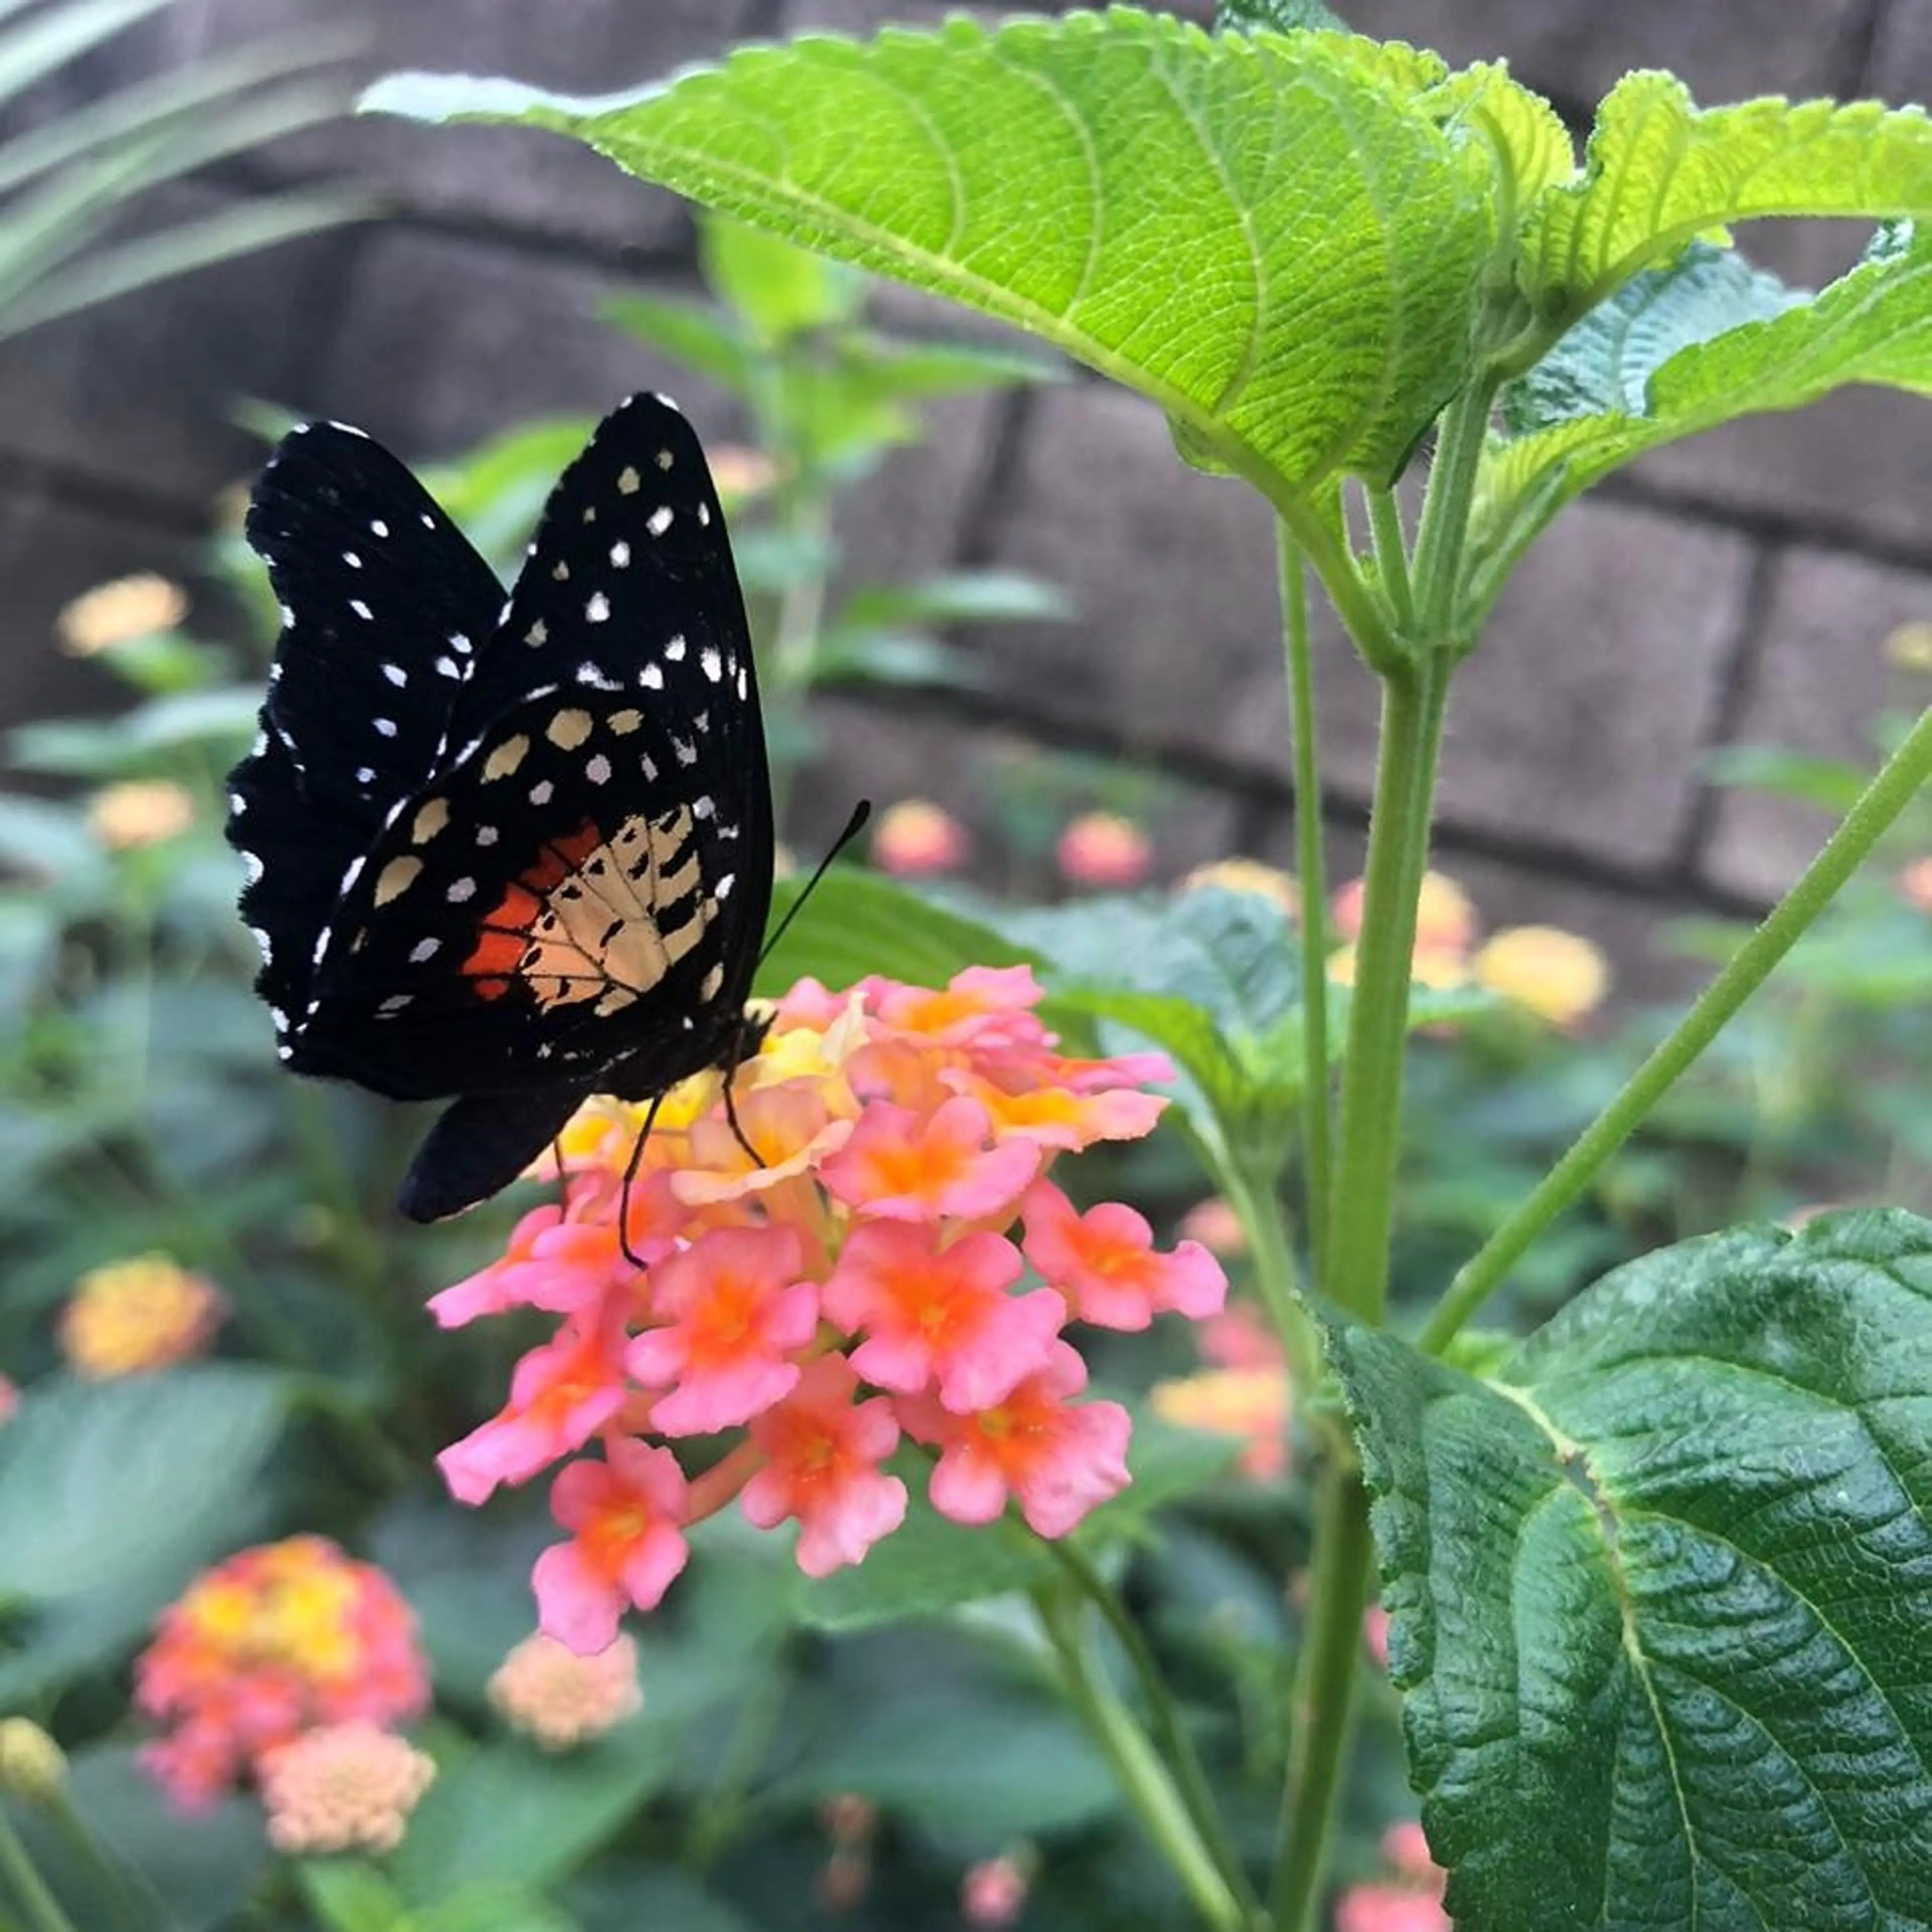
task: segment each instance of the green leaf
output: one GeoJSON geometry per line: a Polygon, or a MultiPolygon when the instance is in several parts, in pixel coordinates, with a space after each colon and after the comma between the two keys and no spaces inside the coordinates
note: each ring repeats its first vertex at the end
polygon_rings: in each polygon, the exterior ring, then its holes
{"type": "Polygon", "coordinates": [[[973,656],[938,640],[917,634],[883,629],[848,630],[841,626],[826,630],[818,639],[809,658],[809,675],[814,685],[862,685],[868,683],[915,688],[932,687],[969,688],[984,680],[983,667],[973,656]]]}
{"type": "Polygon", "coordinates": [[[344,1858],[304,1859],[297,1862],[294,1870],[305,1904],[328,1932],[412,1932],[406,1901],[381,1872],[362,1860],[344,1858]]]}
{"type": "Polygon", "coordinates": [[[779,1788],[786,1801],[803,1803],[852,1792],[872,1798],[895,1816],[946,1835],[997,1844],[1067,1829],[1115,1809],[1119,1801],[1106,1763],[1069,1714],[982,1681],[952,1694],[902,1694],[861,1702],[816,1736],[810,1754],[779,1788]]]}
{"type": "Polygon", "coordinates": [[[1523,233],[1520,270],[1522,285],[1544,317],[1560,322],[1580,316],[1633,274],[1736,220],[1774,216],[1905,218],[1932,214],[1932,124],[1920,107],[1889,110],[1878,103],[1790,102],[1772,98],[1711,110],[1698,109],[1683,83],[1667,73],[1639,72],[1626,76],[1600,104],[1579,181],[1546,196],[1533,209],[1523,233]]]}
{"type": "Polygon", "coordinates": [[[626,296],[605,303],[600,311],[604,316],[669,358],[702,375],[736,397],[747,397],[752,388],[760,364],[736,320],[713,305],[671,298],[626,296]]]}
{"type": "Polygon", "coordinates": [[[1071,601],[1060,586],[1024,572],[989,569],[960,572],[931,577],[898,585],[867,587],[852,594],[839,613],[839,624],[854,626],[993,622],[1031,622],[1070,620],[1074,614],[1071,601]]]}
{"type": "Polygon", "coordinates": [[[1784,747],[1736,746],[1719,748],[1700,761],[1703,775],[1710,783],[1767,792],[1812,806],[1840,817],[1848,812],[1869,782],[1871,773],[1852,761],[1805,754],[1784,747]]]}
{"type": "Polygon", "coordinates": [[[850,270],[740,222],[711,216],[700,224],[700,260],[707,283],[767,342],[776,342],[844,320],[855,314],[863,299],[865,282],[850,270]]]}
{"type": "Polygon", "coordinates": [[[239,1365],[209,1364],[97,1383],[53,1380],[34,1384],[0,1440],[0,1544],[8,1553],[0,1586],[13,1600],[56,1603],[171,1566],[184,1573],[218,1552],[279,1434],[290,1399],[290,1385],[279,1375],[239,1365]]]}
{"type": "Polygon", "coordinates": [[[1932,1702],[1924,1660],[1932,1605],[1932,1222],[1884,1210],[1823,1217],[1796,1235],[1746,1228],[1676,1246],[1618,1269],[1586,1292],[1484,1381],[1424,1358],[1383,1331],[1338,1330],[1333,1355],[1360,1436],[1410,1755],[1432,1847],[1451,1871],[1448,1909],[1468,1932],[1564,1925],[1806,1928],[1808,1932],[1921,1925],[1932,1886],[1932,1702]]]}
{"type": "Polygon", "coordinates": [[[409,1832],[391,1862],[392,1874],[407,1896],[420,1904],[434,1904],[466,1886],[542,1888],[584,1862],[676,1773],[680,1754],[680,1727],[655,1721],[649,1710],[600,1739],[568,1754],[550,1756],[513,1742],[478,1750],[442,1769],[411,1820],[409,1832]]]}
{"type": "Polygon", "coordinates": [[[643,1932],[643,1928],[664,1928],[664,1932],[760,1932],[760,1928],[676,1868],[625,1866],[606,1860],[574,1884],[567,1895],[586,1932],[643,1932]]]}
{"type": "Polygon", "coordinates": [[[1215,31],[1287,32],[1308,29],[1347,32],[1346,22],[1320,0],[1220,0],[1215,17],[1215,31]]]}
{"type": "Polygon", "coordinates": [[[1276,494],[1305,492],[1337,470],[1388,478],[1465,375],[1477,274],[1492,243],[1486,173],[1415,102],[1371,44],[1333,35],[1211,37],[1173,18],[1117,7],[1105,14],[1010,22],[991,32],[958,18],[928,33],[890,29],[866,44],[820,38],[739,50],[725,62],[617,100],[570,100],[502,81],[398,75],[366,94],[364,107],[429,119],[513,120],[577,136],[630,171],[848,262],[955,298],[1022,326],[1149,397],[1276,494]]]}
{"type": "Polygon", "coordinates": [[[980,1526],[964,1526],[941,1516],[923,1500],[915,1496],[900,1527],[868,1551],[863,1562],[802,1582],[796,1598],[802,1622],[826,1630],[848,1631],[941,1616],[964,1604],[1030,1588],[1052,1573],[1052,1560],[1032,1534],[1009,1520],[980,1526]]]}
{"type": "Polygon", "coordinates": [[[486,1887],[464,1889],[418,1912],[410,1920],[407,1932],[576,1932],[578,1921],[561,1907],[524,1890],[493,1885],[486,1887]]]}
{"type": "Polygon", "coordinates": [[[1483,460],[1473,543],[1478,550],[1512,556],[1562,504],[1643,452],[1749,413],[1798,409],[1848,383],[1868,382],[1932,394],[1932,231],[1922,238],[1888,230],[1856,266],[1814,297],[1786,290],[1726,251],[1694,244],[1669,267],[1640,274],[1568,332],[1543,363],[1511,392],[1505,408],[1517,435],[1492,446],[1483,460]]]}
{"type": "MultiPolygon", "coordinates": [[[[915,985],[939,987],[970,964],[1001,966],[1027,963],[1034,956],[998,932],[933,904],[902,887],[854,868],[839,868],[826,874],[758,974],[754,991],[772,998],[807,974],[838,990],[874,972],[915,985]]],[[[780,881],[773,894],[772,929],[797,900],[806,880],[796,877],[780,881]]]]}

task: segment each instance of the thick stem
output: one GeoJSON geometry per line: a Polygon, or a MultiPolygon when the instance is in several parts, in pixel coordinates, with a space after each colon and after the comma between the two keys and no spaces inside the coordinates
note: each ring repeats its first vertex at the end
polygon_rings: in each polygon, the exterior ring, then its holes
{"type": "Polygon", "coordinates": [[[1274,1932],[1312,1932],[1326,1868],[1326,1852],[1352,1727],[1354,1678],[1363,1641],[1362,1618],[1372,1553],[1366,1496],[1352,1460],[1337,1456],[1324,1472],[1318,1507],[1310,1606],[1298,1660],[1293,1697],[1288,1771],[1284,1792],[1271,1916],[1274,1932]]]}
{"type": "Polygon", "coordinates": [[[1406,536],[1403,530],[1400,507],[1393,490],[1370,488],[1365,490],[1374,552],[1383,586],[1399,630],[1406,632],[1414,623],[1414,611],[1406,536]]]}
{"type": "Polygon", "coordinates": [[[1218,1932],[1250,1932],[1250,1919],[1195,1828],[1178,1793],[1150,1744],[1094,1666],[1082,1636],[1081,1604],[1052,1592],[1035,1591],[1034,1600],[1044,1630],[1060,1663],[1066,1692],[1110,1762],[1122,1790],[1156,1848],[1174,1870],[1202,1918],[1218,1932]]]}
{"type": "Polygon", "coordinates": [[[1235,1154],[1214,1170],[1222,1192],[1234,1210],[1247,1240],[1254,1283],[1286,1356],[1292,1386],[1304,1398],[1319,1387],[1322,1370],[1319,1342],[1302,1296],[1299,1274],[1289,1244],[1273,1172],[1252,1174],[1235,1154]]]}
{"type": "Polygon", "coordinates": [[[1928,709],[1857,800],[1836,832],[1789,892],[1738,950],[1668,1037],[1658,1046],[1547,1175],[1457,1274],[1421,1334],[1421,1346],[1440,1354],[1544,1228],[1573,1204],[1672,1084],[1690,1066],[1816,919],[1932,773],[1932,709],[1928,709]]]}
{"type": "Polygon", "coordinates": [[[1300,548],[1285,524],[1277,523],[1278,554],[1286,658],[1290,697],[1296,841],[1301,895],[1300,960],[1304,1012],[1302,1096],[1306,1221],[1316,1280],[1326,1282],[1328,1225],[1331,1202],[1330,1097],[1328,1044],[1326,891],[1321,784],[1308,621],[1306,574],[1300,548]]]}
{"type": "Polygon", "coordinates": [[[1346,1312],[1366,1322],[1378,1322],[1384,1298],[1416,905],[1408,886],[1419,819],[1426,825],[1429,802],[1423,782],[1431,760],[1424,757],[1423,729],[1428,713],[1424,676],[1412,665],[1384,682],[1378,761],[1340,1108],[1340,1158],[1329,1215],[1324,1293],[1346,1312]]]}

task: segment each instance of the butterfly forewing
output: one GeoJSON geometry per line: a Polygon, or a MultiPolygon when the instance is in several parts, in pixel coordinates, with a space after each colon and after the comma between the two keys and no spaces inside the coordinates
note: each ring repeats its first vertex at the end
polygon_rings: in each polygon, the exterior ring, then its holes
{"type": "Polygon", "coordinates": [[[287,608],[260,748],[236,772],[231,835],[260,874],[243,897],[270,960],[260,983],[296,1070],[350,1078],[395,1098],[457,1097],[412,1172],[404,1204],[424,1218],[493,1192],[590,1090],[640,1099],[734,1054],[772,886],[770,796],[748,633],[716,494],[694,435],[668,402],[640,396],[612,414],[556,487],[510,599],[403,467],[357,433],[323,425],[287,440],[262,483],[248,526],[287,608]]]}

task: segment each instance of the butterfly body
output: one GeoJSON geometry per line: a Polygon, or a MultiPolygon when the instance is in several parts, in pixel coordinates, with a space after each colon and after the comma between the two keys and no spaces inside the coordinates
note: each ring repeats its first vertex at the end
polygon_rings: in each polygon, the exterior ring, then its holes
{"type": "Polygon", "coordinates": [[[761,1028],[744,1012],[771,896],[772,838],[770,786],[748,631],[715,488],[689,424],[663,399],[640,395],[612,413],[558,483],[508,599],[494,574],[405,468],[357,430],[316,424],[286,438],[256,488],[247,526],[282,602],[284,623],[255,748],[232,774],[229,836],[249,863],[241,908],[264,954],[256,988],[274,1012],[280,1055],[295,1072],[348,1079],[396,1100],[452,1100],[404,1184],[404,1212],[434,1220],[506,1185],[593,1091],[638,1101],[755,1050],[761,1028]]]}

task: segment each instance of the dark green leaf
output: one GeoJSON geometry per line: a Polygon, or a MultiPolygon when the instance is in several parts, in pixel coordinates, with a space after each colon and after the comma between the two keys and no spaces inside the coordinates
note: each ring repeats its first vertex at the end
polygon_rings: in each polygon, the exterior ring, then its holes
{"type": "Polygon", "coordinates": [[[1341,1330],[1333,1353],[1360,1435],[1412,1762],[1432,1846],[1451,1870],[1449,1910],[1471,1932],[1573,1925],[1868,1931],[1922,1924],[1932,1883],[1932,1704],[1924,1662],[1932,1598],[1932,1224],[1899,1212],[1869,1212],[1816,1220],[1797,1235],[1744,1228],[1662,1250],[1605,1276],[1484,1381],[1423,1358],[1383,1332],[1341,1330]]]}
{"type": "Polygon", "coordinates": [[[901,1527],[874,1546],[862,1562],[803,1582],[796,1596],[801,1617],[807,1624],[826,1630],[849,1630],[942,1615],[963,1604],[1027,1588],[1052,1574],[1051,1560],[1030,1534],[1008,1520],[970,1528],[951,1522],[916,1496],[901,1527]]]}
{"type": "Polygon", "coordinates": [[[294,1868],[305,1904],[328,1932],[416,1932],[404,1900],[386,1877],[373,1866],[357,1858],[306,1858],[294,1868]]]}
{"type": "Polygon", "coordinates": [[[1215,17],[1215,31],[1288,32],[1306,29],[1347,32],[1346,22],[1320,0],[1219,0],[1215,17]]]}

